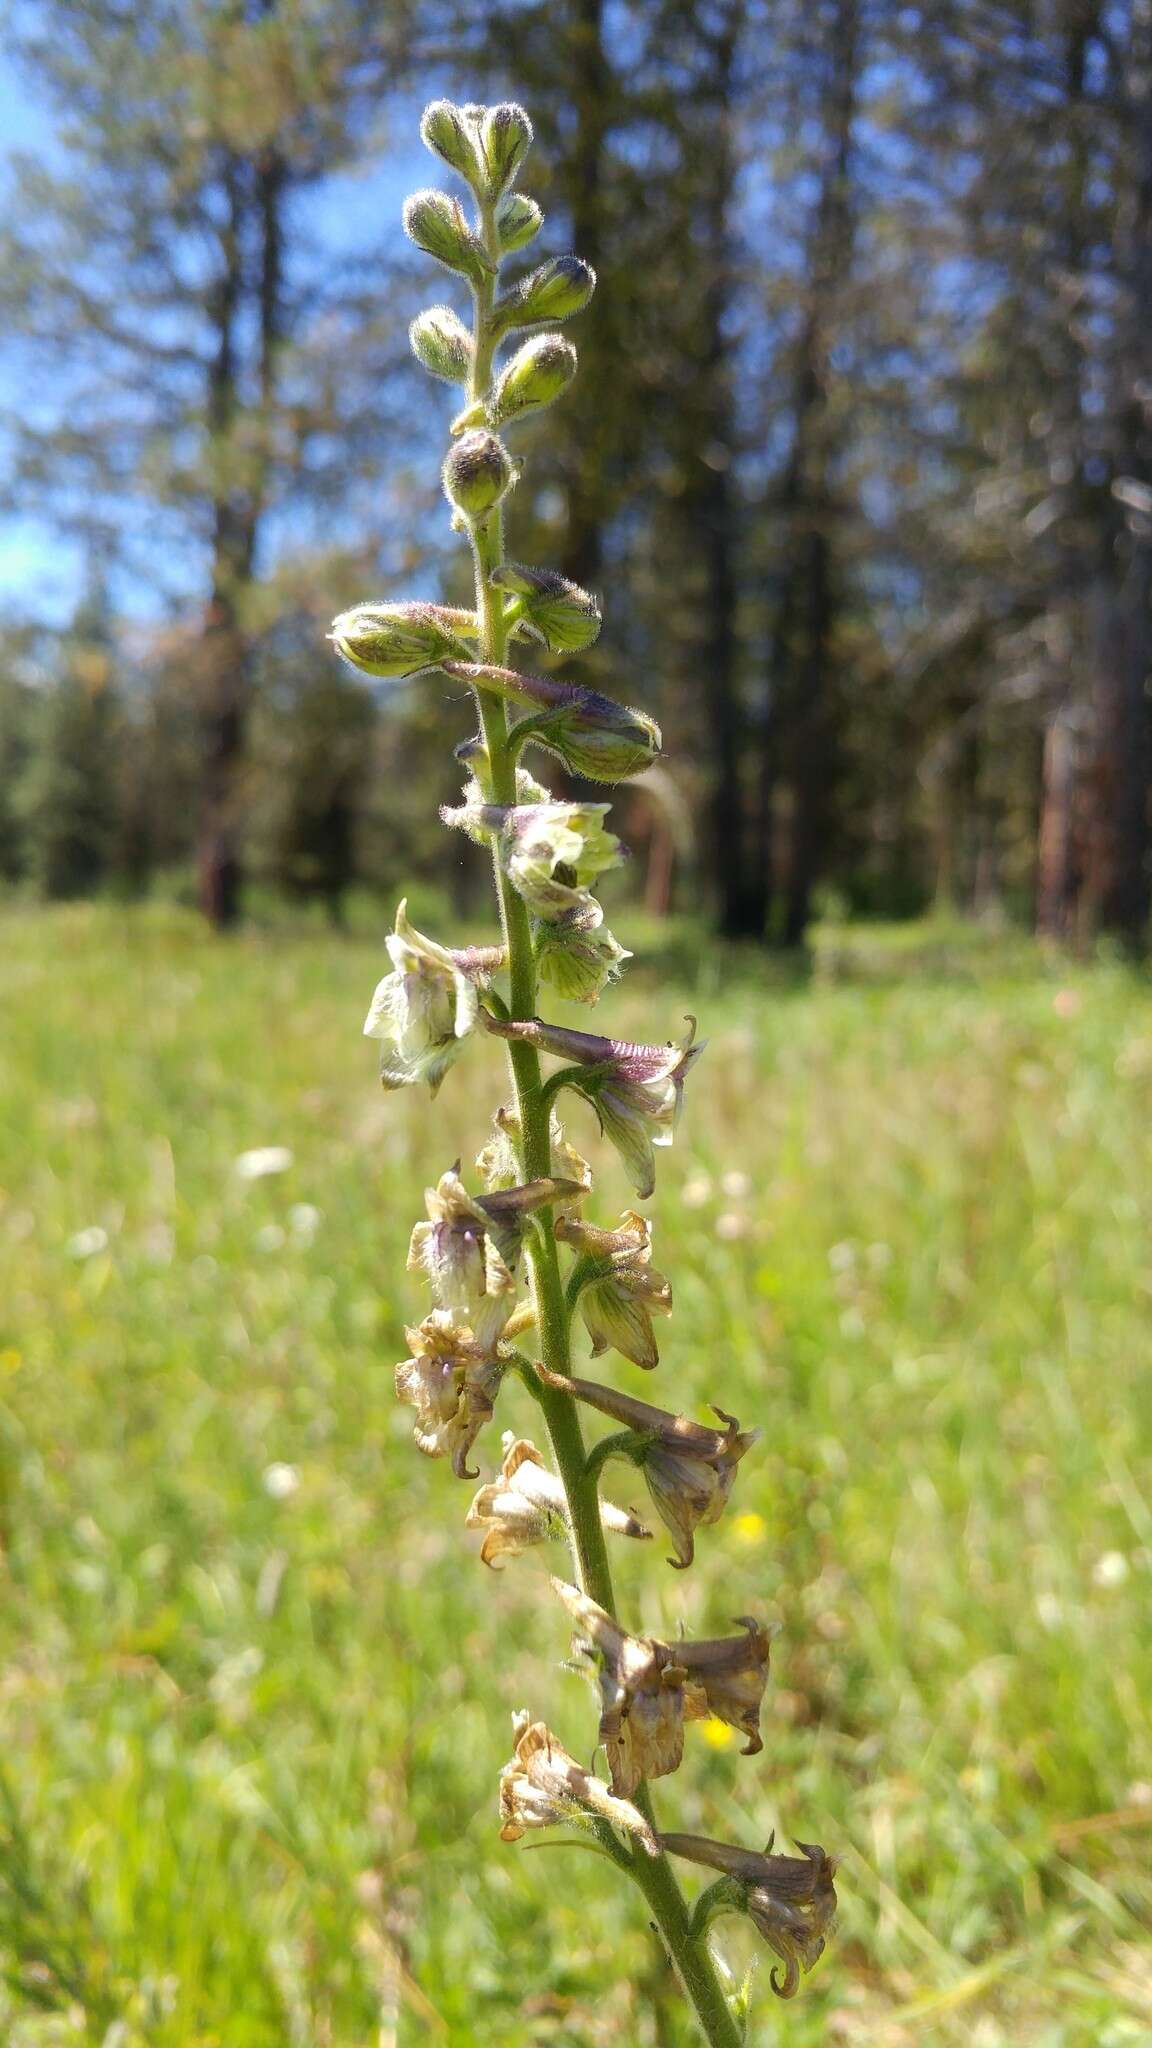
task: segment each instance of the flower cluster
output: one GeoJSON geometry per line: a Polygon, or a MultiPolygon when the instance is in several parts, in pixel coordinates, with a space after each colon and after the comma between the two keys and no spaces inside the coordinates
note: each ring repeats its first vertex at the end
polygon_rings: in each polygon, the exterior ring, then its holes
{"type": "Polygon", "coordinates": [[[596,278],[576,256],[547,261],[502,286],[501,262],[537,234],[543,215],[515,183],[533,136],[523,109],[434,103],[424,114],[422,138],[470,189],[474,209],[435,189],[413,195],[403,212],[407,234],[472,293],[472,328],[448,305],[431,306],[411,324],[412,350],[431,375],[464,388],[442,474],[456,529],[468,538],[476,578],[473,609],[391,601],[359,605],[337,618],[331,636],[341,656],[368,677],[410,677],[436,670],[471,687],[480,729],[455,749],[469,775],[460,801],[441,815],[490,856],[503,930],[497,946],[449,948],[415,929],[402,902],[364,1030],[381,1041],[384,1086],[439,1085],[468,1038],[480,1032],[505,1044],[515,1099],[498,1110],[469,1186],[457,1160],[426,1193],[426,1216],[413,1225],[408,1264],[430,1289],[428,1312],[407,1334],[411,1355],[395,1368],[398,1398],[413,1409],[416,1446],[474,1481],[468,1461],[513,1382],[538,1403],[554,1462],[514,1427],[503,1432],[500,1470],[477,1488],[465,1518],[489,1567],[549,1543],[569,1546],[575,1575],[551,1580],[596,1693],[609,1784],[576,1762],[544,1723],[520,1712],[498,1792],[502,1839],[561,1824],[586,1829],[644,1891],[711,2043],[740,2038],[704,1939],[720,1911],[746,1912],[784,1967],[772,1986],[787,1997],[822,1952],[835,1909],[832,1863],[821,1849],[801,1843],[801,1858],[765,1855],[657,1828],[646,1786],[680,1768],[688,1725],[705,1718],[740,1731],[748,1758],[758,1753],[772,1630],[747,1616],[732,1636],[682,1641],[630,1633],[617,1617],[604,1536],[651,1539],[635,1510],[600,1499],[599,1474],[611,1459],[633,1467],[670,1535],[675,1569],[693,1564],[697,1534],[722,1518],[743,1460],[761,1436],[719,1407],[708,1424],[572,1372],[572,1340],[579,1318],[595,1358],[611,1352],[649,1373],[660,1365],[655,1325],[673,1311],[671,1282],[652,1263],[652,1223],[630,1208],[614,1226],[588,1217],[594,1177],[555,1114],[560,1095],[592,1111],[642,1201],[654,1193],[657,1151],[673,1142],[687,1079],[702,1051],[692,1018],[683,1037],[652,1045],[578,1031],[535,1014],[541,982],[564,998],[594,1005],[630,956],[606,927],[597,888],[627,855],[607,823],[609,804],[557,792],[531,775],[521,756],[535,748],[570,773],[608,784],[641,774],[659,755],[660,733],[650,715],[566,678],[527,673],[513,663],[519,642],[548,654],[580,654],[600,632],[598,600],[557,573],[504,559],[502,519],[519,470],[501,435],[560,396],[576,370],[575,348],[555,328],[588,305],[596,278]],[[691,1934],[665,1857],[671,1853],[722,1873],[699,1900],[691,1934]],[[603,1416],[617,1426],[585,1451],[580,1416],[603,1416]]]}

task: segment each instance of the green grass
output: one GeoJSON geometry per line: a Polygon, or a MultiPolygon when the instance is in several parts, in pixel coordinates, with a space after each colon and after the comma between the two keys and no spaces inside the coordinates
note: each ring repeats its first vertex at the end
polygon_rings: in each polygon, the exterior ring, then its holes
{"type": "MultiPolygon", "coordinates": [[[[528,1704],[586,1758],[595,1722],[537,1554],[485,1575],[460,1527],[471,1490],[416,1454],[390,1381],[421,1294],[402,1261],[423,1185],[481,1142],[502,1078],[495,1048],[471,1047],[439,1099],[380,1097],[359,1023],[383,953],[370,942],[277,932],[216,945],[179,913],[73,911],[0,923],[0,1757],[9,1795],[0,1810],[0,2035],[8,2048],[91,2041],[112,2048],[387,2048],[686,2043],[690,2037],[630,1894],[586,1851],[501,1847],[493,1801],[513,1709],[528,1704]],[[292,1148],[290,1171],[245,1184],[236,1155],[269,1143],[292,1148]],[[283,1499],[268,1484],[279,1464],[299,1481],[283,1499]]],[[[637,972],[599,1014],[620,1032],[663,1037],[695,1006],[711,1039],[656,1194],[657,1258],[677,1292],[657,1383],[612,1359],[608,1374],[650,1398],[730,1407],[766,1433],[690,1576],[668,1571],[660,1544],[616,1557],[626,1614],[650,1630],[714,1630],[753,1610],[780,1621],[758,1760],[691,1730],[682,1774],[656,1789],[668,1824],[759,1843],[773,1826],[841,1855],[842,1920],[828,1957],[789,2008],[760,1987],[756,2042],[1102,2048],[1152,2041],[1152,1726],[1152,1402],[1148,1377],[1152,1271],[1152,996],[1121,970],[981,965],[981,974],[767,986],[746,962],[728,977],[684,948],[659,984],[637,972]]],[[[509,1387],[499,1425],[532,1428],[526,1396],[509,1387]]],[[[608,1160],[598,1213],[611,1218],[627,1192],[608,1160]]],[[[723,1924],[734,1960],[751,1953],[742,1928],[723,1924]]],[[[604,1159],[578,1106],[568,1127],[604,1159]]],[[[614,1497],[643,1502],[620,1466],[614,1497]]]]}

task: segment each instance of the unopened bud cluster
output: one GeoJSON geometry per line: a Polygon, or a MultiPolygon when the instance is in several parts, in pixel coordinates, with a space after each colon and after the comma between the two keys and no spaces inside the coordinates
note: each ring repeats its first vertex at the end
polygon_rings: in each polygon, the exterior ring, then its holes
{"type": "Polygon", "coordinates": [[[344,659],[373,678],[438,671],[473,691],[481,730],[455,749],[470,773],[459,801],[441,815],[491,856],[504,934],[497,947],[449,947],[415,929],[402,903],[364,1031],[382,1041],[381,1078],[388,1089],[423,1083],[434,1093],[470,1038],[482,1032],[507,1046],[516,1100],[501,1109],[471,1174],[457,1160],[426,1193],[426,1215],[413,1226],[409,1263],[430,1296],[395,1376],[419,1449],[468,1479],[512,1380],[535,1397],[551,1437],[557,1470],[530,1438],[506,1428],[499,1467],[475,1491],[464,1526],[482,1533],[480,1559],[493,1568],[545,1543],[570,1547],[574,1573],[551,1581],[597,1695],[608,1786],[570,1755],[544,1723],[519,1713],[499,1795],[502,1839],[561,1824],[589,1830],[647,1894],[710,2041],[738,2037],[703,1943],[719,1912],[746,1912],[784,1966],[773,1987],[787,1997],[821,1952],[836,1907],[830,1859],[807,1844],[799,1861],[659,1831],[645,1786],[679,1769],[688,1725],[706,1717],[741,1731],[747,1757],[757,1753],[772,1631],[748,1616],[735,1636],[689,1642],[628,1633],[616,1616],[604,1538],[651,1539],[634,1509],[599,1498],[599,1476],[609,1462],[633,1467],[671,1541],[671,1565],[691,1566],[698,1534],[721,1519],[746,1456],[761,1436],[718,1406],[707,1423],[573,1371],[571,1342],[583,1332],[594,1358],[615,1354],[647,1373],[659,1367],[658,1327],[673,1309],[672,1283],[653,1262],[653,1225],[635,1209],[608,1221],[589,1215],[594,1176],[556,1119],[560,1093],[585,1108],[617,1151],[640,1201],[655,1192],[657,1151],[673,1142],[687,1080],[702,1051],[691,1019],[682,1038],[649,1045],[573,1029],[535,1014],[540,982],[566,999],[594,1005],[631,956],[606,927],[597,888],[628,852],[608,824],[609,803],[567,799],[536,779],[521,758],[531,748],[574,774],[609,784],[641,774],[660,755],[660,732],[650,715],[570,679],[527,672],[513,658],[525,640],[541,653],[580,654],[600,632],[598,600],[553,570],[504,559],[503,516],[519,473],[501,432],[560,398],[576,371],[576,349],[555,328],[589,304],[596,278],[577,256],[550,259],[501,289],[500,264],[540,229],[541,209],[514,186],[533,136],[523,109],[435,102],[422,118],[423,141],[469,187],[474,209],[435,189],[414,194],[403,210],[408,236],[472,290],[471,327],[449,305],[431,305],[410,326],[412,352],[430,374],[465,389],[441,475],[457,528],[469,537],[477,587],[472,611],[419,601],[359,604],[336,620],[331,637],[344,659]],[[645,1872],[670,1852],[722,1873],[700,1900],[690,1939],[701,1948],[693,1967],[645,1872]],[[584,1454],[575,1416],[604,1417],[615,1426],[584,1454]]]}

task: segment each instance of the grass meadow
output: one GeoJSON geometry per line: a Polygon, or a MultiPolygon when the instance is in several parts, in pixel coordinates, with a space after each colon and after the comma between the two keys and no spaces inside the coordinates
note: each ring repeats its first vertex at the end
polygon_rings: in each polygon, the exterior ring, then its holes
{"type": "MultiPolygon", "coordinates": [[[[691,2036],[632,1893],[586,1849],[499,1845],[494,1794],[515,1708],[528,1705],[586,1759],[596,1716],[544,1580],[563,1555],[536,1552],[488,1575],[460,1525],[472,1490],[415,1452],[391,1379],[422,1296],[403,1259],[424,1184],[481,1143],[502,1083],[497,1049],[472,1045],[438,1098],[381,1096],[360,1020],[384,961],[380,939],[271,930],[221,945],[180,912],[76,909],[0,922],[0,2028],[6,2048],[92,2042],[107,2048],[685,2047],[691,2036]],[[287,1170],[246,1181],[236,1158],[266,1145],[289,1148],[287,1170]]],[[[668,1571],[660,1542],[616,1553],[617,1584],[634,1627],[713,1633],[752,1610],[779,1621],[760,1758],[744,1763],[724,1729],[691,1727],[683,1772],[656,1789],[667,1824],[761,1845],[772,1827],[841,1856],[839,1933],[793,2005],[777,2005],[761,1970],[753,2042],[878,2048],[1111,2048],[1152,2042],[1152,1345],[1152,991],[1122,969],[1047,964],[1029,951],[885,956],[792,984],[685,944],[609,998],[600,1027],[658,1039],[694,1009],[710,1039],[656,1193],[656,1255],[677,1297],[652,1379],[613,1357],[605,1374],[649,1398],[728,1407],[766,1432],[690,1575],[668,1571]]],[[[611,1220],[627,1190],[579,1104],[568,1130],[604,1171],[596,1212],[611,1220]]],[[[528,1397],[511,1385],[478,1456],[487,1477],[506,1426],[533,1430],[528,1397]]],[[[613,1497],[644,1506],[639,1478],[612,1467],[613,1497]]],[[[741,1967],[752,1947],[729,1921],[721,1943],[741,1967]]]]}

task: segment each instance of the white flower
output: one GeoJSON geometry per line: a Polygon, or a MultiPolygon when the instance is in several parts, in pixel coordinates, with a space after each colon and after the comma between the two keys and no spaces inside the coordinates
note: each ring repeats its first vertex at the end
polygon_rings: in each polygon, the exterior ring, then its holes
{"type": "Polygon", "coordinates": [[[109,1241],[108,1233],[103,1227],[94,1225],[75,1233],[69,1240],[67,1246],[68,1254],[75,1259],[83,1260],[93,1256],[106,1249],[109,1241]]]}
{"type": "Polygon", "coordinates": [[[294,1156],[289,1147],[275,1145],[250,1149],[238,1155],[234,1162],[234,1172],[240,1180],[249,1182],[288,1171],[293,1166],[294,1156]]]}
{"type": "Polygon", "coordinates": [[[288,1499],[297,1491],[300,1483],[298,1469],[291,1464],[277,1461],[268,1465],[263,1474],[263,1485],[265,1491],[272,1500],[281,1501],[288,1499]]]}

